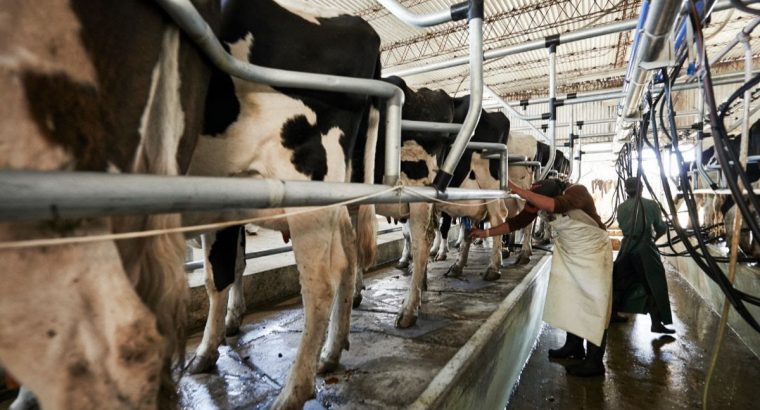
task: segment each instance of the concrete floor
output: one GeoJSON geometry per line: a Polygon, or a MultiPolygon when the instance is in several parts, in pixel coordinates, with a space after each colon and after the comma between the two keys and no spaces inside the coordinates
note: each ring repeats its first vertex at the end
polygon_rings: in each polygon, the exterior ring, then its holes
{"type": "MultiPolygon", "coordinates": [[[[606,376],[586,379],[567,376],[563,365],[569,361],[549,361],[548,349],[560,346],[564,341],[564,332],[545,325],[533,354],[526,365],[508,406],[508,410],[539,409],[698,409],[702,407],[702,394],[714,339],[717,332],[719,316],[704,304],[684,280],[669,266],[668,282],[676,332],[673,336],[650,333],[650,320],[648,316],[632,315],[628,323],[613,324],[610,329],[605,360],[607,371],[606,376]]],[[[732,331],[728,331],[725,338],[711,385],[707,409],[760,409],[760,362],[732,331]]]]}
{"type": "MultiPolygon", "coordinates": [[[[423,295],[423,306],[416,325],[409,329],[396,329],[395,318],[408,287],[409,277],[402,276],[401,271],[391,268],[381,270],[368,279],[363,304],[352,312],[350,350],[342,355],[340,370],[317,378],[317,397],[306,404],[308,409],[334,408],[405,408],[416,400],[440,370],[471,337],[540,258],[537,254],[532,264],[503,270],[501,280],[486,283],[478,275],[487,268],[488,249],[474,245],[471,251],[471,262],[460,279],[442,277],[454,260],[431,263],[429,267],[429,290],[423,295]]],[[[185,375],[180,382],[181,408],[189,409],[267,408],[281,389],[300,341],[303,322],[300,298],[247,315],[240,337],[227,339],[230,345],[221,347],[221,357],[214,372],[206,375],[185,375]]],[[[197,336],[189,344],[191,348],[198,342],[197,336]]]]}

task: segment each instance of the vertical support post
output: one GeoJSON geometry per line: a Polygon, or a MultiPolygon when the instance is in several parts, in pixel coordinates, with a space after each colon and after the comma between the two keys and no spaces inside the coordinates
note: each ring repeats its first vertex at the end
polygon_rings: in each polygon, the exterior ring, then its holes
{"type": "MultiPolygon", "coordinates": [[[[749,129],[750,129],[750,107],[751,93],[748,89],[744,94],[743,109],[742,131],[740,143],[739,166],[746,169],[748,157],[749,129]]],[[[732,239],[730,244],[729,267],[728,278],[732,283],[735,275],[737,259],[739,238],[741,233],[742,217],[741,213],[737,211],[734,218],[732,239]]],[[[753,55],[751,46],[749,40],[749,36],[745,33],[740,40],[744,46],[745,56],[745,81],[751,80],[752,76],[752,61],[753,55]]],[[[752,189],[752,187],[744,187],[740,178],[738,184],[740,190],[747,189],[752,189]]]]}
{"type": "Polygon", "coordinates": [[[462,126],[451,148],[434,180],[433,184],[439,191],[444,192],[448,186],[455,170],[473,134],[481,115],[483,94],[483,74],[482,70],[483,62],[483,35],[482,31],[483,23],[483,0],[470,0],[468,17],[470,48],[470,106],[462,126]]]}
{"type": "Polygon", "coordinates": [[[557,42],[552,42],[548,44],[549,58],[549,112],[548,135],[550,139],[550,154],[549,159],[545,168],[540,175],[539,180],[546,178],[546,177],[553,166],[556,154],[556,50],[557,42]]]}
{"type": "MultiPolygon", "coordinates": [[[[696,141],[696,146],[695,160],[698,173],[704,181],[710,188],[714,190],[718,188],[718,186],[709,176],[705,170],[701,155],[703,151],[704,126],[705,110],[704,86],[700,86],[699,89],[699,101],[701,102],[700,109],[700,119],[698,126],[696,141]]],[[[700,83],[702,83],[702,75],[699,78],[700,83]]]]}
{"type": "Polygon", "coordinates": [[[499,161],[499,169],[500,189],[504,191],[508,191],[508,180],[509,176],[508,167],[508,161],[509,155],[507,150],[500,152],[499,161]]]}
{"type": "Polygon", "coordinates": [[[387,106],[386,116],[385,155],[385,167],[383,181],[384,185],[396,185],[400,178],[400,165],[401,131],[402,109],[404,97],[403,93],[399,88],[399,92],[389,99],[387,106]]]}

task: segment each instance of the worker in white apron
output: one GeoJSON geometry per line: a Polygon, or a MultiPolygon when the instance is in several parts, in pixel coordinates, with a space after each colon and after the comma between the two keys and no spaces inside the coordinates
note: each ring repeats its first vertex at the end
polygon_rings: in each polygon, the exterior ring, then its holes
{"type": "Polygon", "coordinates": [[[523,228],[539,216],[551,225],[554,246],[550,276],[543,316],[543,320],[553,326],[568,331],[564,347],[548,351],[551,358],[566,358],[583,359],[582,362],[567,366],[568,374],[579,376],[596,376],[605,374],[603,358],[612,300],[612,250],[607,232],[596,211],[592,197],[583,185],[573,185],[554,179],[545,179],[534,184],[530,190],[524,190],[510,183],[510,189],[527,201],[525,208],[517,216],[507,219],[505,223],[485,230],[473,229],[470,234],[475,237],[502,235],[523,228]],[[587,342],[585,350],[583,343],[584,338],[587,342]]]}

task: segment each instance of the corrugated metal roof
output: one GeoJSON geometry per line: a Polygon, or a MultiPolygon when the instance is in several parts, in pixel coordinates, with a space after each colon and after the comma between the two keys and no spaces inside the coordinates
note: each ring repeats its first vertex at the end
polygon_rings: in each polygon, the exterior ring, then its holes
{"type": "MultiPolygon", "coordinates": [[[[484,50],[491,50],[553,35],[638,17],[641,0],[485,0],[484,50]]],[[[377,2],[370,0],[310,0],[311,4],[340,10],[366,18],[382,38],[384,72],[420,66],[467,55],[467,22],[454,22],[430,28],[412,28],[392,15],[377,2]]],[[[621,78],[629,58],[632,33],[618,33],[560,45],[557,50],[558,93],[585,91],[620,86],[621,78]]],[[[537,50],[485,62],[483,79],[498,93],[510,100],[547,95],[548,75],[546,50],[537,50]]],[[[705,30],[709,54],[718,53],[753,17],[737,11],[721,11],[713,14],[712,23],[705,30]]],[[[437,88],[459,95],[469,92],[468,67],[462,66],[406,77],[411,86],[437,88]]],[[[416,13],[428,13],[447,8],[461,0],[401,0],[400,3],[416,13]]],[[[741,47],[737,47],[725,56],[728,61],[744,58],[741,47]]],[[[760,42],[753,41],[752,48],[755,56],[760,56],[760,42]]],[[[728,70],[740,70],[738,66],[728,70]]]]}

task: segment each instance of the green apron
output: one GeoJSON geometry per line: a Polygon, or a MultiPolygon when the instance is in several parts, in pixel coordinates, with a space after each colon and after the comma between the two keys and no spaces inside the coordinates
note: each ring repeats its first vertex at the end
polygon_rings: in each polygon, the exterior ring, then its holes
{"type": "Polygon", "coordinates": [[[664,267],[653,238],[653,231],[659,234],[668,228],[661,219],[660,210],[653,201],[642,198],[643,213],[640,207],[637,226],[632,226],[636,207],[634,199],[628,199],[618,207],[618,221],[624,236],[619,253],[616,259],[613,274],[614,304],[618,311],[632,313],[647,314],[652,303],[660,314],[663,324],[672,324],[672,318],[664,267]],[[649,292],[653,296],[650,302],[648,296],[649,292]]]}

